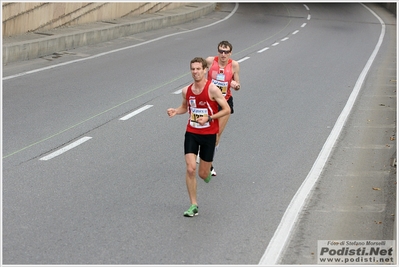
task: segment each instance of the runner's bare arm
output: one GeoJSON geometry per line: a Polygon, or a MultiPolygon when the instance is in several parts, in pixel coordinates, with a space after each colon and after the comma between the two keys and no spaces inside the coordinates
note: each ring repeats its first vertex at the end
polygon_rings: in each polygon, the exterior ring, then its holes
{"type": "Polygon", "coordinates": [[[233,79],[231,83],[231,88],[236,89],[234,90],[239,90],[240,88],[239,71],[240,71],[239,64],[237,61],[233,60],[232,64],[233,70],[233,79]]]}
{"type": "Polygon", "coordinates": [[[171,108],[167,109],[167,113],[170,118],[175,116],[176,115],[184,114],[186,113],[188,109],[187,108],[187,103],[186,98],[187,88],[189,87],[186,87],[182,89],[182,104],[177,108],[171,108]]]}
{"type": "Polygon", "coordinates": [[[211,67],[215,57],[211,56],[209,57],[207,57],[206,60],[208,68],[209,69],[211,67]]]}

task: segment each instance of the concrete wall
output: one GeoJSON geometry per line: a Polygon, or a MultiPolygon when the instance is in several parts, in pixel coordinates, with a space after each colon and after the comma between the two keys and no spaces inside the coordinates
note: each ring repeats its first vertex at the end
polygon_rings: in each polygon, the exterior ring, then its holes
{"type": "Polygon", "coordinates": [[[396,16],[397,11],[397,7],[396,2],[391,2],[389,3],[381,3],[381,6],[382,4],[385,8],[396,16]]]}
{"type": "Polygon", "coordinates": [[[188,4],[181,2],[10,2],[6,3],[2,3],[2,21],[3,37],[13,36],[30,32],[39,32],[42,30],[47,30],[62,27],[101,21],[111,21],[115,19],[149,13],[153,13],[176,8],[188,4]]]}
{"type": "MultiPolygon", "coordinates": [[[[114,19],[143,14],[148,13],[153,13],[176,8],[185,5],[189,3],[177,2],[4,2],[2,5],[2,21],[3,37],[13,36],[30,32],[39,32],[42,30],[47,30],[67,26],[82,24],[99,21],[111,21],[114,19]]],[[[396,15],[396,2],[389,2],[380,4],[396,15]]]]}
{"type": "Polygon", "coordinates": [[[13,62],[33,59],[50,55],[57,52],[69,50],[79,47],[101,43],[118,38],[131,35],[142,32],[180,24],[199,18],[214,11],[216,4],[211,2],[194,2],[187,4],[180,3],[179,7],[158,11],[154,14],[129,15],[125,17],[106,21],[103,20],[84,24],[79,23],[73,26],[67,27],[60,27],[52,29],[25,33],[13,36],[3,36],[3,65],[13,62]]]}

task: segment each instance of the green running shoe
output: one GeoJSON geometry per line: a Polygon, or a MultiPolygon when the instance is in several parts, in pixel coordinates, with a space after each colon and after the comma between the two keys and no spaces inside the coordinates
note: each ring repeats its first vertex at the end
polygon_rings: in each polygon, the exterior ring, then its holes
{"type": "Polygon", "coordinates": [[[207,183],[209,183],[209,181],[210,181],[212,177],[212,173],[211,172],[207,175],[209,176],[205,179],[203,180],[207,183]]]}
{"type": "Polygon", "coordinates": [[[184,216],[187,217],[192,217],[198,215],[198,206],[193,204],[192,204],[188,210],[184,212],[184,216]]]}

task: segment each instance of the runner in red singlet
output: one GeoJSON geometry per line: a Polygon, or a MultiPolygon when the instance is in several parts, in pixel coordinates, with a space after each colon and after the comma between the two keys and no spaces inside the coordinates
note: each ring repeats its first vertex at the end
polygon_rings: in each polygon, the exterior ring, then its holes
{"type": "Polygon", "coordinates": [[[191,85],[187,86],[182,89],[182,104],[177,108],[171,108],[167,109],[167,114],[171,117],[189,112],[189,116],[186,128],[184,146],[186,166],[186,183],[191,204],[190,208],[184,212],[184,216],[190,217],[198,215],[196,172],[196,156],[199,151],[200,161],[198,174],[207,184],[211,178],[210,168],[212,164],[214,153],[217,135],[219,131],[219,120],[230,113],[230,109],[228,104],[218,87],[206,79],[207,63],[205,59],[197,57],[190,62],[191,73],[194,81],[191,85]],[[201,145],[201,151],[198,150],[201,145]]]}
{"type": "MultiPolygon", "coordinates": [[[[231,111],[229,115],[225,116],[219,120],[219,132],[217,136],[216,145],[215,150],[217,150],[219,144],[220,138],[226,126],[230,116],[230,114],[234,114],[233,103],[233,99],[231,89],[238,90],[240,89],[239,72],[239,63],[236,61],[231,59],[232,45],[227,41],[223,41],[218,44],[218,56],[212,57],[208,57],[206,60],[209,68],[208,75],[208,80],[211,80],[221,91],[223,95],[226,99],[230,107],[231,111]]],[[[216,176],[216,172],[211,165],[211,172],[212,176],[216,176]]]]}

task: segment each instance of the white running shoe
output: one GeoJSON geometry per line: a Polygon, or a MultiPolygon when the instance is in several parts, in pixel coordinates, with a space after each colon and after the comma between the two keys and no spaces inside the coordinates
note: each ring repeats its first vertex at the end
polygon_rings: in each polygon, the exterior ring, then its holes
{"type": "Polygon", "coordinates": [[[215,172],[214,168],[212,164],[211,170],[211,174],[212,176],[216,176],[216,170],[215,172]]]}

